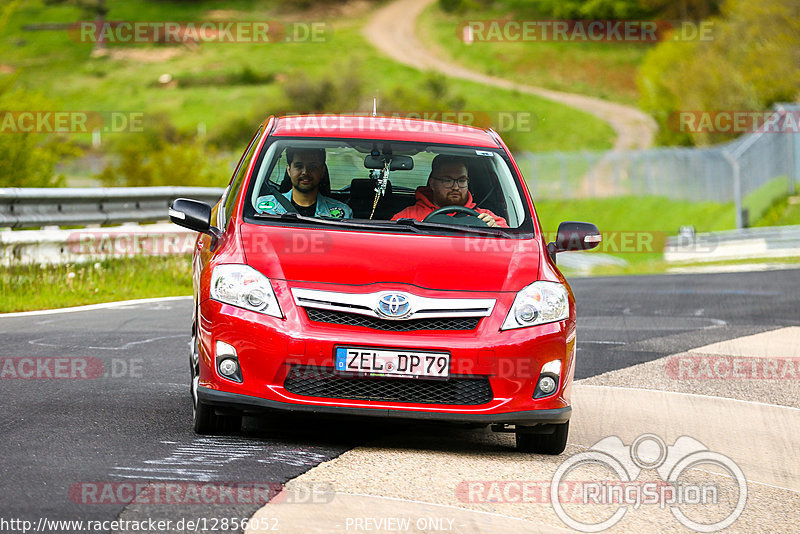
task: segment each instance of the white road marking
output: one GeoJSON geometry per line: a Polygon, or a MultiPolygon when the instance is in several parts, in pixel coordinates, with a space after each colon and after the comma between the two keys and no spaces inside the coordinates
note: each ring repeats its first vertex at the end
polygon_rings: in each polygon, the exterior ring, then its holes
{"type": "MultiPolygon", "coordinates": [[[[186,335],[182,334],[178,335],[161,336],[138,341],[134,341],[126,343],[120,346],[110,347],[95,346],[75,345],[74,347],[83,349],[106,350],[126,350],[132,346],[143,344],[166,339],[181,338],[186,337],[186,335]]],[[[63,348],[65,346],[63,337],[60,337],[58,342],[48,343],[44,341],[50,338],[41,338],[33,340],[29,340],[28,343],[34,345],[63,348]]]]}
{"type": "Polygon", "coordinates": [[[176,300],[183,300],[192,299],[192,296],[181,296],[177,297],[164,297],[132,300],[112,302],[65,308],[45,310],[41,310],[0,314],[0,319],[18,317],[78,312],[132,306],[160,302],[164,302],[176,300]]]}

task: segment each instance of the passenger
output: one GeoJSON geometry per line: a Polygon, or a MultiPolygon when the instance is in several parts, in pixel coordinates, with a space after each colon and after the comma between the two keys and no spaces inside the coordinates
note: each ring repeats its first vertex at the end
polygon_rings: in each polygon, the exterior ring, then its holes
{"type": "MultiPolygon", "coordinates": [[[[320,191],[320,186],[323,181],[329,182],[325,149],[296,149],[288,148],[286,152],[287,160],[286,172],[291,182],[292,188],[282,195],[289,201],[298,213],[303,216],[327,216],[335,218],[352,218],[352,210],[348,205],[330,197],[323,195],[320,191]]],[[[266,195],[258,198],[256,202],[257,211],[278,214],[287,213],[286,209],[276,200],[274,195],[266,195]]]]}
{"type": "Polygon", "coordinates": [[[443,207],[454,206],[462,206],[475,210],[481,215],[477,216],[491,227],[500,227],[509,228],[505,219],[485,209],[477,208],[468,187],[469,179],[466,161],[460,157],[440,154],[433,159],[427,185],[418,187],[415,193],[416,203],[393,216],[391,220],[397,220],[401,218],[412,218],[420,221],[435,210],[443,207]]]}

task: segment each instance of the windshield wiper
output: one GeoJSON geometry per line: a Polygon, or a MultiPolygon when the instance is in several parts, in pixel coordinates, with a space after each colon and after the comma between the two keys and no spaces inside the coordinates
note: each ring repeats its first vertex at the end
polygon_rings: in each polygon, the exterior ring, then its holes
{"type": "Polygon", "coordinates": [[[500,228],[466,226],[460,225],[430,222],[424,222],[409,218],[402,218],[395,221],[398,225],[410,226],[419,228],[438,229],[444,229],[467,233],[473,233],[496,237],[500,236],[505,237],[509,237],[509,233],[500,228]]]}
{"type": "MultiPolygon", "coordinates": [[[[275,218],[287,220],[294,220],[333,226],[339,226],[355,228],[361,228],[373,230],[377,229],[390,230],[397,230],[398,226],[393,221],[383,221],[361,222],[357,220],[349,219],[338,219],[323,217],[309,217],[287,212],[282,214],[256,213],[252,216],[256,218],[272,219],[275,218]]],[[[401,226],[399,229],[416,233],[421,233],[420,229],[409,226],[401,226]]]]}

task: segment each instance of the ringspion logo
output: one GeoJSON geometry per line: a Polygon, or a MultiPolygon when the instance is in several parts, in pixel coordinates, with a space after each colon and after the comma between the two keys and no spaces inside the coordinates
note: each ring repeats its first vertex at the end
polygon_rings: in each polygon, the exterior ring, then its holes
{"type": "Polygon", "coordinates": [[[737,520],[744,510],[747,499],[747,481],[740,467],[729,457],[710,450],[697,440],[687,436],[680,436],[671,447],[655,434],[641,434],[628,446],[618,436],[609,436],[597,442],[586,451],[571,456],[557,468],[550,485],[550,501],[559,519],[572,529],[582,532],[600,532],[617,525],[630,510],[635,510],[644,505],[654,505],[668,509],[676,520],[684,526],[699,532],[714,532],[727,528],[737,520]],[[579,503],[582,507],[564,505],[575,503],[574,497],[565,499],[564,485],[575,471],[583,482],[580,486],[579,503]],[[593,522],[586,517],[586,506],[615,510],[607,517],[593,522]],[[700,471],[723,473],[723,478],[710,480],[706,476],[697,477],[696,482],[686,478],[687,473],[700,471]],[[659,476],[654,480],[639,480],[641,474],[654,472],[659,476]],[[698,510],[703,510],[703,514],[692,515],[698,510]]]}

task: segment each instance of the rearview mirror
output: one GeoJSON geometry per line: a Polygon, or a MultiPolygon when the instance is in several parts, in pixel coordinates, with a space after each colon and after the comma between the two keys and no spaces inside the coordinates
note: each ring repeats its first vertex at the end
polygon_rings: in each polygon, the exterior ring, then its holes
{"type": "Polygon", "coordinates": [[[386,159],[390,160],[389,171],[402,170],[412,170],[414,166],[413,158],[410,156],[397,155],[393,156],[379,156],[367,155],[364,162],[365,168],[372,169],[383,169],[385,165],[386,159]]]}

